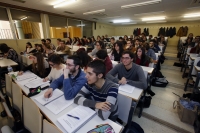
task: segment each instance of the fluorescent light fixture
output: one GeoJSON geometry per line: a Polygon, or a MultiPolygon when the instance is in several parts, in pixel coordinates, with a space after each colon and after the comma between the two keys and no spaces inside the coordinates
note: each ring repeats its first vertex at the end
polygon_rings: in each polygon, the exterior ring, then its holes
{"type": "Polygon", "coordinates": [[[107,19],[114,18],[118,18],[122,16],[113,16],[111,17],[105,17],[100,19],[107,19]]]}
{"type": "Polygon", "coordinates": [[[190,14],[185,14],[184,17],[185,18],[198,17],[200,17],[200,13],[192,13],[190,14]]]}
{"type": "Polygon", "coordinates": [[[152,1],[148,1],[134,4],[126,5],[121,6],[121,9],[124,9],[134,7],[143,6],[147,5],[154,4],[161,2],[163,0],[150,0],[152,1]]]}
{"type": "Polygon", "coordinates": [[[196,9],[200,8],[200,6],[196,6],[198,7],[194,7],[186,8],[189,10],[196,9]]]}
{"type": "Polygon", "coordinates": [[[149,22],[145,22],[148,23],[164,23],[168,21],[151,21],[149,22]]]}
{"type": "Polygon", "coordinates": [[[20,19],[22,20],[27,19],[27,17],[23,17],[23,18],[20,19]]]}
{"type": "Polygon", "coordinates": [[[81,25],[76,25],[79,26],[85,26],[85,24],[79,24],[81,25]]]}
{"type": "Polygon", "coordinates": [[[52,3],[52,5],[56,5],[65,1],[66,0],[57,0],[56,2],[52,3]]]}
{"type": "Polygon", "coordinates": [[[160,20],[164,20],[166,18],[162,16],[163,17],[152,17],[146,18],[142,18],[142,21],[151,21],[160,20]]]}
{"type": "Polygon", "coordinates": [[[122,25],[129,25],[136,24],[138,23],[122,23],[122,25]]]}
{"type": "Polygon", "coordinates": [[[83,13],[83,15],[87,15],[100,13],[105,12],[105,9],[100,9],[102,10],[98,10],[87,12],[83,13]]]}
{"type": "Polygon", "coordinates": [[[200,20],[200,18],[196,18],[192,19],[191,18],[189,19],[182,19],[179,21],[191,21],[200,20]]]}
{"type": "Polygon", "coordinates": [[[146,15],[161,14],[165,12],[166,11],[160,11],[156,12],[152,12],[146,13],[134,14],[134,16],[142,16],[143,14],[143,16],[146,15]]]}
{"type": "Polygon", "coordinates": [[[53,6],[55,8],[60,7],[71,4],[72,3],[76,1],[77,0],[66,0],[68,1],[65,0],[53,6]]]}
{"type": "Polygon", "coordinates": [[[125,23],[130,22],[130,19],[123,19],[119,20],[113,20],[113,23],[125,23]]]}

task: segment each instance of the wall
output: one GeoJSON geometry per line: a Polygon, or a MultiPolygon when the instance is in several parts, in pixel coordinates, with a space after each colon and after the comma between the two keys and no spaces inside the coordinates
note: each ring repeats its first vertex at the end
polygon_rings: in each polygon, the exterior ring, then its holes
{"type": "Polygon", "coordinates": [[[100,36],[104,35],[104,37],[107,33],[108,36],[111,36],[115,35],[115,26],[107,24],[97,23],[96,24],[96,31],[94,28],[94,22],[93,24],[93,36],[96,38],[99,34],[100,36]]]}
{"type": "MultiPolygon", "coordinates": [[[[120,26],[116,26],[115,29],[115,34],[113,35],[118,36],[131,35],[133,34],[133,30],[136,28],[141,28],[141,31],[142,33],[144,28],[149,28],[149,34],[154,35],[152,36],[157,36],[160,27],[176,27],[176,32],[178,31],[179,27],[184,26],[188,26],[189,30],[188,29],[188,34],[191,33],[192,33],[195,35],[193,36],[200,35],[200,23],[196,22],[183,22],[181,23],[166,23],[152,24],[148,24],[134,25],[130,25],[124,26],[126,25],[120,26]]],[[[179,39],[179,37],[175,36],[173,38],[169,38],[168,43],[170,45],[176,46],[179,39]]]]}

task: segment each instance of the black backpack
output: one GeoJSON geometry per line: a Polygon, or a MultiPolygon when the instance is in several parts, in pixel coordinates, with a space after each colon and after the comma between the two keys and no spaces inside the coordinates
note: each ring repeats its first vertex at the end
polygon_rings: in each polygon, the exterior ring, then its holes
{"type": "MultiPolygon", "coordinates": [[[[131,124],[131,128],[130,128],[128,133],[144,133],[144,131],[141,127],[140,125],[135,122],[132,121],[131,124]]],[[[127,133],[125,132],[129,129],[127,129],[128,124],[127,124],[124,129],[122,133],[127,133]]]]}

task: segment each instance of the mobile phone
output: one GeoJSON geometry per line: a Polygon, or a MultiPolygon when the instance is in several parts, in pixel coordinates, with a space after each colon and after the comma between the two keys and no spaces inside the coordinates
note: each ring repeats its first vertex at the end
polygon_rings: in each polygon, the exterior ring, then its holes
{"type": "Polygon", "coordinates": [[[108,124],[104,124],[100,126],[98,126],[98,127],[91,130],[86,133],[115,133],[114,129],[108,124]]]}

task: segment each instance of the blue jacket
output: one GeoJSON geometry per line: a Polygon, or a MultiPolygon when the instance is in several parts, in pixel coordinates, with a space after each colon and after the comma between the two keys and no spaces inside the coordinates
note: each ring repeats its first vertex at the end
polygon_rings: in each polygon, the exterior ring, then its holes
{"type": "Polygon", "coordinates": [[[84,85],[86,82],[85,73],[80,69],[78,73],[75,77],[71,77],[73,76],[69,74],[69,78],[68,79],[64,79],[64,75],[62,75],[57,79],[53,81],[50,85],[50,88],[53,88],[54,91],[55,89],[63,87],[64,95],[66,100],[69,100],[74,98],[84,85]]]}

